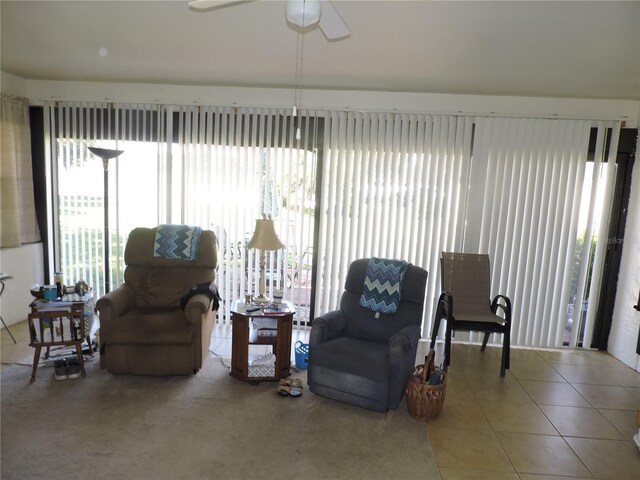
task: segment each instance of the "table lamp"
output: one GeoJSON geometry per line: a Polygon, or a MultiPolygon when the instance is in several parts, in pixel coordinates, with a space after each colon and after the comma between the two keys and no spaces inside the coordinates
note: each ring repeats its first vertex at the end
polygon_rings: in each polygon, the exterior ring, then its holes
{"type": "Polygon", "coordinates": [[[254,234],[247,246],[248,249],[260,249],[260,268],[259,291],[259,296],[253,299],[255,303],[263,305],[269,303],[270,299],[265,295],[266,285],[266,262],[265,251],[275,251],[285,247],[276,235],[274,224],[272,219],[263,218],[265,219],[257,219],[254,234]]]}

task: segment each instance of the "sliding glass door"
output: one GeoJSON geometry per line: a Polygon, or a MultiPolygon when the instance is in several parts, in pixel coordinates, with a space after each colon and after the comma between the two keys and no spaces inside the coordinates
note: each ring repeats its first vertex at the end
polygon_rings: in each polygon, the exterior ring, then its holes
{"type": "Polygon", "coordinates": [[[313,250],[316,182],[318,119],[303,112],[294,119],[283,111],[185,107],[181,108],[137,105],[70,104],[49,106],[47,110],[49,125],[53,181],[51,199],[56,238],[53,269],[63,271],[68,282],[83,279],[93,286],[97,298],[104,293],[104,244],[103,209],[106,196],[103,187],[103,162],[88,152],[88,146],[116,148],[124,151],[108,168],[111,284],[115,287],[123,281],[123,256],[127,235],[134,227],[152,227],[162,223],[183,223],[215,230],[219,244],[219,265],[216,280],[224,300],[219,315],[219,322],[229,322],[231,302],[257,290],[258,267],[257,253],[246,248],[257,218],[272,217],[285,249],[268,254],[267,287],[270,293],[275,288],[285,289],[285,297],[299,305],[296,320],[305,325],[309,318],[311,293],[311,257],[313,250]]]}
{"type": "MultiPolygon", "coordinates": [[[[137,226],[154,226],[161,223],[187,223],[217,232],[219,259],[217,279],[223,302],[218,321],[229,322],[231,301],[255,292],[258,275],[257,252],[246,249],[257,218],[272,217],[285,249],[268,254],[267,289],[281,288],[298,307],[296,319],[301,325],[320,314],[338,307],[348,266],[354,259],[371,256],[402,258],[429,271],[422,335],[430,338],[435,302],[440,292],[439,254],[443,251],[487,253],[491,258],[493,292],[511,296],[514,308],[511,344],[544,347],[589,345],[601,276],[614,180],[619,122],[352,112],[302,112],[295,117],[283,109],[91,104],[51,104],[46,107],[52,168],[51,199],[56,265],[71,280],[85,279],[94,286],[97,297],[103,293],[102,164],[86,150],[91,145],[125,150],[109,167],[112,286],[122,282],[123,250],[129,230],[137,226]]],[[[461,333],[457,340],[479,340],[461,333]]]]}
{"type": "Polygon", "coordinates": [[[469,212],[464,249],[471,252],[489,253],[492,264],[492,294],[505,293],[510,296],[513,304],[512,344],[539,347],[560,347],[564,344],[574,347],[590,341],[596,307],[594,301],[602,272],[602,250],[606,242],[616,157],[605,156],[605,144],[616,151],[620,122],[599,122],[593,130],[596,137],[595,155],[588,154],[593,122],[580,120],[477,118],[469,198],[469,212]]]}
{"type": "Polygon", "coordinates": [[[50,105],[44,110],[48,126],[51,175],[52,179],[50,195],[54,254],[49,257],[56,260],[52,269],[63,272],[67,283],[84,280],[93,287],[96,298],[104,294],[105,279],[104,234],[104,215],[105,199],[109,199],[109,231],[111,285],[116,286],[122,282],[123,272],[122,260],[124,245],[129,231],[136,226],[155,226],[158,220],[158,198],[162,191],[159,187],[157,162],[160,144],[157,140],[159,112],[156,106],[137,106],[124,110],[117,110],[106,104],[82,104],[64,106],[50,105]],[[90,153],[88,147],[93,145],[123,150],[123,154],[109,162],[107,171],[109,194],[105,195],[103,178],[105,174],[104,162],[90,153]]]}
{"type": "Polygon", "coordinates": [[[329,118],[330,126],[325,137],[325,153],[321,194],[317,288],[316,314],[338,307],[349,263],[356,259],[370,256],[404,259],[429,271],[422,336],[428,338],[434,304],[440,292],[438,267],[440,251],[458,251],[462,246],[464,232],[473,128],[473,118],[450,116],[371,113],[332,112],[329,118]]]}
{"type": "MultiPolygon", "coordinates": [[[[435,302],[440,291],[440,252],[453,251],[489,254],[492,267],[492,295],[507,294],[513,302],[512,345],[545,347],[577,346],[590,343],[597,293],[602,271],[602,248],[605,243],[616,163],[604,153],[615,151],[620,124],[575,120],[387,114],[334,112],[326,136],[321,199],[317,313],[337,307],[348,265],[355,258],[366,256],[403,258],[429,271],[422,335],[430,338],[435,302]],[[592,129],[597,138],[594,155],[588,154],[592,129]],[[578,312],[572,311],[572,305],[579,305],[578,312]]],[[[480,341],[477,334],[459,333],[457,340],[480,341]]]]}
{"type": "MultiPolygon", "coordinates": [[[[248,109],[243,111],[211,107],[177,108],[177,150],[171,159],[172,218],[180,219],[181,223],[201,225],[216,231],[219,243],[219,263],[217,282],[223,299],[242,299],[246,293],[257,295],[259,272],[259,252],[246,250],[254,230],[256,219],[266,217],[274,219],[276,231],[285,248],[276,252],[267,252],[266,286],[268,296],[272,297],[273,288],[283,289],[285,298],[297,304],[295,320],[302,325],[309,321],[312,284],[310,257],[313,251],[316,183],[318,156],[317,142],[321,120],[311,113],[302,112],[295,118],[283,110],[248,109]]],[[[222,320],[229,321],[230,302],[225,302],[222,320]]]]}

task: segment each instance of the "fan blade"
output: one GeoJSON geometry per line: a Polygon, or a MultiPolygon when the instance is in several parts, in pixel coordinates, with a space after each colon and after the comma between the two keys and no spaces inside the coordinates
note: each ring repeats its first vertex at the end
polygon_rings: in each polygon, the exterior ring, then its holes
{"type": "Polygon", "coordinates": [[[236,3],[246,3],[242,0],[195,0],[188,2],[189,7],[198,10],[206,10],[211,9],[216,7],[220,7],[236,3]]]}
{"type": "Polygon", "coordinates": [[[321,0],[322,4],[322,11],[319,23],[319,26],[327,40],[339,40],[348,37],[351,33],[349,29],[342,19],[332,3],[328,0],[321,0]]]}

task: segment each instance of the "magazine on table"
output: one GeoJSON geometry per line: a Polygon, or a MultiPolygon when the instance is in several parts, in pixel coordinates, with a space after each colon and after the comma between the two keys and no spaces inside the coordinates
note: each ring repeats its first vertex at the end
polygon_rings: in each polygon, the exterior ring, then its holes
{"type": "Polygon", "coordinates": [[[73,301],[48,301],[39,299],[35,301],[34,305],[38,312],[47,311],[70,311],[74,303],[73,301]]]}
{"type": "Polygon", "coordinates": [[[288,304],[284,303],[274,303],[263,306],[263,314],[268,315],[277,315],[283,313],[290,313],[291,311],[289,308],[288,304]]]}

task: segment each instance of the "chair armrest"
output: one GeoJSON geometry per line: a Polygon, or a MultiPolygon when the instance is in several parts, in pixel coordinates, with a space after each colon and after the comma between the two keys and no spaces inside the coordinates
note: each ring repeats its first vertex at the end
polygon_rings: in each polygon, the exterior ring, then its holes
{"type": "Polygon", "coordinates": [[[498,307],[502,309],[505,315],[505,322],[510,325],[511,321],[511,312],[512,312],[510,299],[504,295],[496,295],[491,305],[491,309],[494,314],[497,314],[498,307]]]}
{"type": "Polygon", "coordinates": [[[135,293],[133,288],[125,283],[119,287],[100,298],[96,303],[96,307],[99,312],[100,320],[102,326],[113,318],[121,316],[125,313],[135,308],[135,293]]]}
{"type": "Polygon", "coordinates": [[[310,344],[310,347],[323,343],[333,338],[340,336],[346,325],[346,320],[342,311],[343,310],[335,310],[316,318],[313,322],[309,340],[310,344]]]}
{"type": "Polygon", "coordinates": [[[205,294],[198,294],[191,297],[188,301],[184,308],[184,310],[187,320],[192,324],[200,322],[202,320],[202,316],[206,314],[210,308],[212,304],[212,300],[205,294]]]}
{"type": "Polygon", "coordinates": [[[420,338],[420,327],[416,325],[407,325],[390,337],[388,343],[391,354],[395,351],[407,351],[416,346],[420,338]]]}
{"type": "Polygon", "coordinates": [[[396,391],[404,391],[409,375],[415,365],[417,344],[420,337],[420,327],[416,325],[408,325],[390,337],[388,344],[389,345],[388,354],[390,369],[389,374],[390,384],[395,386],[390,387],[389,392],[396,391]]]}
{"type": "Polygon", "coordinates": [[[455,320],[453,313],[454,303],[453,296],[450,292],[443,291],[440,296],[437,303],[436,315],[440,318],[446,318],[448,325],[455,320]]]}

